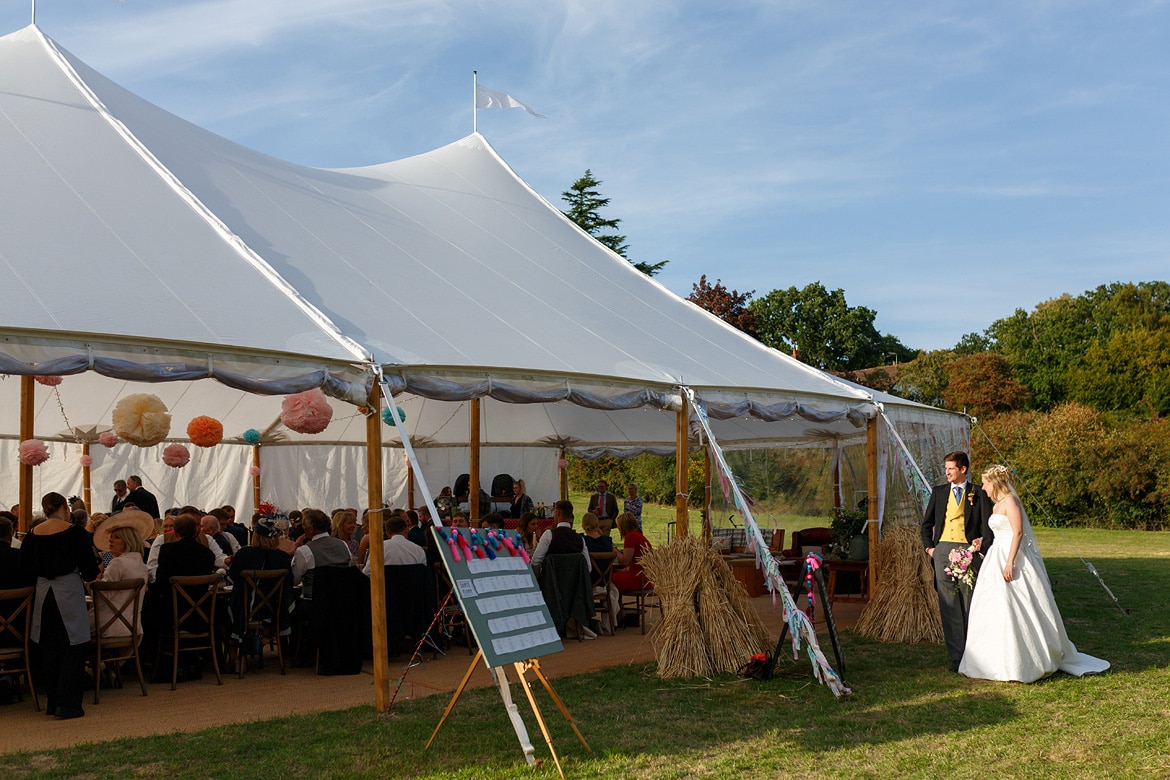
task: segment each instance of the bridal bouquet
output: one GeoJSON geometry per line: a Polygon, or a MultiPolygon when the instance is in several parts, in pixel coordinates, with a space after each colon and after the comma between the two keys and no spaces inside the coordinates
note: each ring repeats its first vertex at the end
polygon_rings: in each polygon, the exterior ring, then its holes
{"type": "Polygon", "coordinates": [[[974,554],[973,548],[955,548],[948,554],[948,564],[943,571],[954,581],[956,590],[965,585],[969,589],[974,587],[976,576],[976,570],[973,564],[974,554]]]}

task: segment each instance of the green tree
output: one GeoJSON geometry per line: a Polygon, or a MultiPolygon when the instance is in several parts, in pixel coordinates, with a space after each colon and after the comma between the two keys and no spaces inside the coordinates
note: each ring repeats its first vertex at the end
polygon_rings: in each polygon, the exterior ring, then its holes
{"type": "Polygon", "coordinates": [[[698,283],[692,284],[693,290],[687,299],[752,337],[757,337],[757,322],[755,314],[746,306],[755,291],[740,293],[736,290],[728,290],[718,278],[714,285],[710,284],[704,273],[698,283]]]}
{"type": "Polygon", "coordinates": [[[945,397],[950,381],[950,368],[956,359],[955,353],[949,350],[937,350],[929,352],[921,352],[914,360],[900,365],[898,371],[898,377],[893,389],[895,394],[917,402],[937,406],[946,406],[945,397]]]}
{"type": "Polygon", "coordinates": [[[638,270],[649,276],[655,276],[669,261],[661,261],[657,263],[635,262],[628,257],[627,252],[626,236],[616,233],[621,220],[616,218],[608,219],[601,216],[601,210],[608,206],[610,198],[602,197],[598,189],[601,183],[588,168],[582,177],[575,181],[568,191],[562,192],[562,199],[570,207],[564,214],[598,241],[633,264],[638,270]]]}
{"type": "Polygon", "coordinates": [[[915,354],[893,337],[881,335],[873,324],[877,313],[866,307],[848,305],[843,290],[829,291],[817,281],[799,289],[794,286],[784,290],[777,289],[751,302],[749,307],[758,320],[759,337],[765,344],[784,352],[796,351],[802,361],[825,370],[854,370],[886,364],[893,353],[900,360],[911,360],[915,354]]]}

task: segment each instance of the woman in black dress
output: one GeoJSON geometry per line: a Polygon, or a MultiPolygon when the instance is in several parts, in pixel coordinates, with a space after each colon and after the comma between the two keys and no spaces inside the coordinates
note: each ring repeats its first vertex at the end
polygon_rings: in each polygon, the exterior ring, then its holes
{"type": "Polygon", "coordinates": [[[90,638],[84,583],[98,577],[98,567],[91,536],[83,527],[72,524],[66,498],[59,493],[51,492],[42,497],[42,506],[46,519],[34,527],[24,538],[21,549],[21,565],[27,576],[36,578],[36,591],[30,637],[39,646],[45,687],[48,697],[47,714],[64,720],[84,716],[82,705],[85,654],[84,647],[90,638]]]}

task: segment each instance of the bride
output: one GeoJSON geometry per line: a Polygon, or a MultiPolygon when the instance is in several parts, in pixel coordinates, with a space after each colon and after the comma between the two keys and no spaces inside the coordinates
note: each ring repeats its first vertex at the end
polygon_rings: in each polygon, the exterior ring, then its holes
{"type": "Polygon", "coordinates": [[[1031,683],[1058,670],[1078,676],[1108,670],[1109,662],[1078,652],[1067,636],[1032,529],[1015,489],[1010,469],[996,464],[983,472],[983,488],[996,503],[988,522],[996,538],[986,556],[971,599],[966,647],[958,672],[972,678],[1031,683]]]}

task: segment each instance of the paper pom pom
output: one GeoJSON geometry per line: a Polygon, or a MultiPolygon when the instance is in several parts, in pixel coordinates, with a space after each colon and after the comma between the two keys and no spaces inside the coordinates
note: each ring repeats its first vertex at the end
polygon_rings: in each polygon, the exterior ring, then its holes
{"type": "Polygon", "coordinates": [[[333,413],[323,393],[318,388],[285,397],[282,403],[281,419],[283,424],[292,431],[305,434],[314,434],[322,432],[327,428],[333,413]]]}
{"type": "Polygon", "coordinates": [[[243,433],[243,439],[249,444],[254,445],[259,444],[261,440],[261,434],[258,430],[249,428],[243,433]]]}
{"type": "Polygon", "coordinates": [[[162,458],[163,462],[167,465],[174,468],[181,468],[185,466],[189,463],[191,457],[190,452],[185,445],[174,443],[164,448],[162,458]]]}
{"type": "Polygon", "coordinates": [[[190,421],[187,427],[187,435],[192,444],[201,447],[213,447],[223,439],[223,425],[217,420],[208,416],[197,416],[190,421]]]}
{"type": "Polygon", "coordinates": [[[21,441],[19,448],[19,460],[24,464],[33,466],[37,466],[47,461],[50,457],[46,445],[39,440],[33,439],[21,441]]]}
{"type": "MultiPolygon", "coordinates": [[[[388,425],[394,425],[392,410],[388,407],[383,409],[382,414],[383,422],[388,425]]],[[[406,418],[406,412],[399,406],[395,406],[394,409],[397,414],[399,422],[405,422],[406,418]]]]}
{"type": "Polygon", "coordinates": [[[249,475],[254,478],[259,476],[261,472],[260,467],[256,466],[249,467],[249,475]]]}
{"type": "Polygon", "coordinates": [[[38,375],[33,378],[39,384],[50,387],[54,387],[58,386],[62,383],[63,378],[59,376],[38,375]]]}
{"type": "Polygon", "coordinates": [[[99,443],[107,448],[113,448],[119,440],[117,435],[112,431],[104,431],[99,436],[99,443]]]}
{"type": "Polygon", "coordinates": [[[92,466],[93,462],[93,458],[88,455],[82,455],[79,459],[80,465],[84,468],[88,468],[92,466]]]}
{"type": "Polygon", "coordinates": [[[558,460],[558,468],[562,470],[566,469],[568,465],[567,459],[562,458],[558,460]]]}
{"type": "Polygon", "coordinates": [[[118,437],[127,442],[142,447],[151,447],[161,442],[170,432],[171,417],[164,403],[157,396],[150,394],[131,394],[121,399],[115,407],[112,415],[113,427],[118,437]]]}

